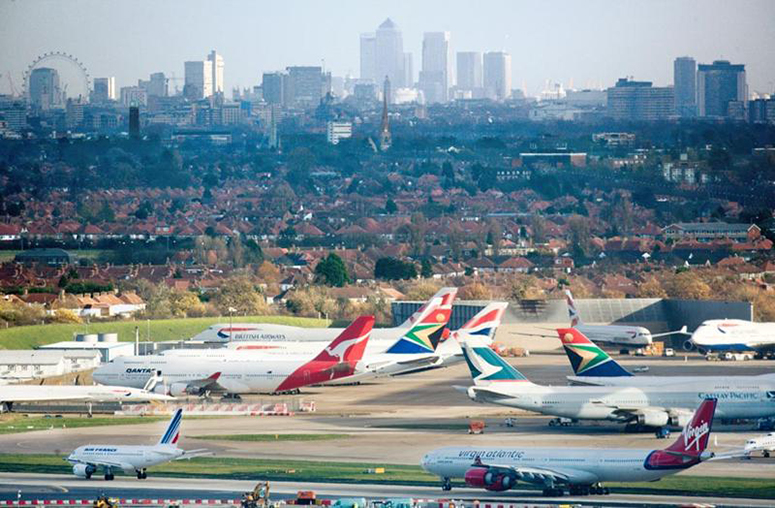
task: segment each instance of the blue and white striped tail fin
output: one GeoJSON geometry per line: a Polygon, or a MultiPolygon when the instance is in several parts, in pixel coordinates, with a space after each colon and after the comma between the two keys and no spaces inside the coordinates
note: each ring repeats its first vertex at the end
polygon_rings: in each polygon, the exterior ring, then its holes
{"type": "Polygon", "coordinates": [[[177,445],[178,442],[183,410],[179,408],[173,415],[165,432],[162,436],[158,444],[177,445]]]}

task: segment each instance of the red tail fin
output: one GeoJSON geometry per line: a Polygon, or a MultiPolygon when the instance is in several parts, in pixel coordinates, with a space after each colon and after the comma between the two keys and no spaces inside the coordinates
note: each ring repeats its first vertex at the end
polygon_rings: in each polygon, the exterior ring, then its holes
{"type": "Polygon", "coordinates": [[[573,328],[558,328],[557,330],[560,340],[565,344],[580,344],[595,345],[584,334],[577,329],[573,328]]]}
{"type": "Polygon", "coordinates": [[[361,359],[365,350],[369,335],[375,322],[374,316],[360,316],[352,323],[335,339],[313,359],[317,361],[349,362],[356,363],[361,359]]]}
{"type": "Polygon", "coordinates": [[[705,450],[708,444],[714,415],[718,399],[712,398],[704,400],[696,411],[692,419],[686,426],[678,439],[670,446],[665,450],[688,455],[698,456],[705,450]]]}

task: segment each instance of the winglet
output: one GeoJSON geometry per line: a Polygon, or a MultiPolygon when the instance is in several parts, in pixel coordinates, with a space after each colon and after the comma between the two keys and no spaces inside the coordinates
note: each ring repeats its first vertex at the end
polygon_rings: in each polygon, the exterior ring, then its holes
{"type": "Polygon", "coordinates": [[[582,332],[574,328],[559,328],[557,331],[565,351],[574,371],[577,376],[606,377],[632,376],[632,374],[615,361],[604,351],[585,336],[582,332]]]}
{"type": "Polygon", "coordinates": [[[215,373],[211,375],[206,379],[214,382],[217,381],[219,379],[222,373],[220,372],[215,372],[215,373]]]}

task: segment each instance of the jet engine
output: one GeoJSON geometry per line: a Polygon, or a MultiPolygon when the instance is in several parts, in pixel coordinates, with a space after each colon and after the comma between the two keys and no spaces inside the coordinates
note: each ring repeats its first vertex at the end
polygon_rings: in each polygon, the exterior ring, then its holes
{"type": "Polygon", "coordinates": [[[96,473],[96,467],[90,464],[75,464],[73,467],[73,474],[79,477],[84,478],[90,478],[95,471],[96,473]]]}
{"type": "Polygon", "coordinates": [[[671,416],[669,422],[670,420],[670,425],[683,428],[690,422],[693,416],[693,413],[685,412],[680,412],[671,416]]]}
{"type": "Polygon", "coordinates": [[[495,468],[474,467],[465,472],[465,482],[469,487],[483,488],[490,491],[505,491],[514,488],[517,482],[517,477],[512,471],[495,469],[495,468]]]}
{"type": "Polygon", "coordinates": [[[686,340],[683,344],[683,349],[686,351],[690,351],[694,350],[695,346],[695,344],[690,340],[686,340]]]}
{"type": "Polygon", "coordinates": [[[189,384],[184,382],[176,382],[168,385],[168,394],[174,397],[189,395],[194,395],[196,396],[201,395],[201,390],[198,388],[189,386],[189,384]]]}
{"type": "Polygon", "coordinates": [[[667,425],[669,421],[669,418],[667,413],[659,411],[649,411],[638,415],[638,424],[643,426],[656,427],[661,427],[667,425]]]}

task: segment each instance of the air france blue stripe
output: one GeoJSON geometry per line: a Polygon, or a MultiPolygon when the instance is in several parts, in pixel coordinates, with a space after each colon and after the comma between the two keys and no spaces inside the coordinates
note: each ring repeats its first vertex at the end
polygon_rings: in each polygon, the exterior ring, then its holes
{"type": "Polygon", "coordinates": [[[165,433],[160,441],[161,444],[167,444],[174,436],[180,424],[180,421],[182,417],[182,409],[179,409],[173,417],[165,433]]]}

